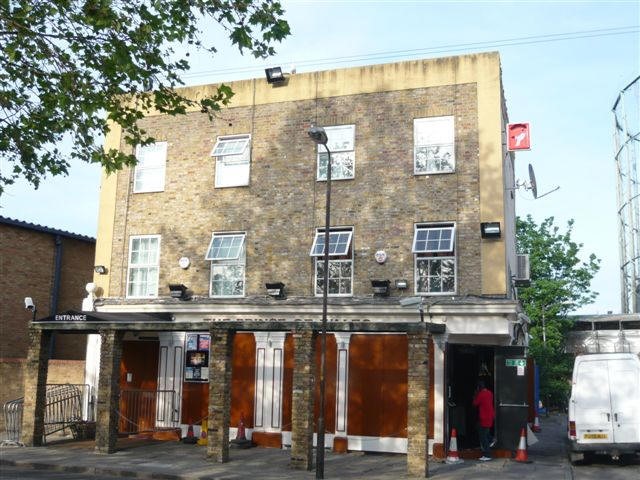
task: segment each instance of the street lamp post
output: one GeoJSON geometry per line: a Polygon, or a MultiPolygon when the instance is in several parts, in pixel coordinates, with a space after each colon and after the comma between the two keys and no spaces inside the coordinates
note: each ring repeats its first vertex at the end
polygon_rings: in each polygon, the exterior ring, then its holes
{"type": "Polygon", "coordinates": [[[324,243],[323,260],[324,265],[321,334],[320,380],[320,400],[317,430],[316,461],[316,479],[324,479],[325,417],[325,400],[326,342],[327,316],[328,281],[329,269],[330,214],[331,178],[331,153],[327,145],[328,138],[325,130],[321,127],[311,127],[308,132],[311,139],[318,145],[323,145],[328,154],[327,173],[325,217],[324,243]]]}

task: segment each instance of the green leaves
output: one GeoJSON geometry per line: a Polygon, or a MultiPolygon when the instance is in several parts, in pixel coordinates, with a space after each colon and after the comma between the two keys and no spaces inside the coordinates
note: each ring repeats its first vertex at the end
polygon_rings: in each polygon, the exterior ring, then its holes
{"type": "Polygon", "coordinates": [[[181,74],[189,69],[187,58],[175,58],[174,49],[180,44],[215,52],[215,46],[203,44],[198,26],[203,17],[218,22],[241,51],[249,50],[254,56],[261,57],[274,53],[272,43],[283,39],[290,33],[280,3],[270,0],[153,0],[130,0],[123,2],[112,0],[2,0],[0,4],[0,113],[0,192],[19,177],[23,177],[37,187],[42,179],[50,175],[66,174],[72,158],[100,164],[110,172],[135,163],[135,156],[114,151],[104,152],[97,143],[108,129],[106,121],[113,121],[122,127],[125,140],[129,145],[146,144],[153,141],[137,124],[143,109],[154,109],[172,115],[184,114],[189,107],[196,107],[211,116],[228,104],[233,94],[228,86],[221,85],[215,94],[196,103],[176,93],[175,88],[182,85],[181,74]],[[71,152],[64,155],[56,146],[64,139],[70,139],[73,145],[71,152]],[[148,84],[154,84],[153,92],[148,91],[148,84]]]}
{"type": "Polygon", "coordinates": [[[517,218],[517,251],[530,254],[531,286],[518,289],[519,297],[527,314],[531,320],[530,333],[532,337],[530,343],[530,352],[540,367],[542,392],[555,406],[564,406],[569,388],[568,380],[572,370],[571,356],[564,353],[565,338],[571,324],[566,315],[578,308],[593,302],[598,294],[590,289],[591,281],[599,269],[600,260],[592,253],[585,262],[579,256],[583,245],[573,241],[571,237],[574,221],[570,220],[564,233],[554,224],[554,217],[547,218],[538,226],[529,214],[525,219],[517,218]]]}

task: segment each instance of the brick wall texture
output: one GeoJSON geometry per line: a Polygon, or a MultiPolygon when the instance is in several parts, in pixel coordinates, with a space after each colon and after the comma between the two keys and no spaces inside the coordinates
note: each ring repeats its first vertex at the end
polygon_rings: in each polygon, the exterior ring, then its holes
{"type": "Polygon", "coordinates": [[[96,404],[96,431],[95,450],[99,453],[114,453],[116,444],[119,417],[117,413],[119,409],[118,401],[120,393],[119,382],[119,374],[122,355],[122,343],[124,331],[105,330],[100,332],[101,337],[100,372],[98,390],[98,396],[96,404]]]}
{"type": "Polygon", "coordinates": [[[324,225],[325,183],[316,181],[316,147],[306,134],[310,125],[355,125],[355,179],[333,181],[332,200],[332,226],[353,226],[354,270],[353,295],[371,295],[371,279],[408,278],[413,289],[414,257],[411,250],[415,222],[457,222],[457,294],[481,294],[478,118],[476,85],[472,83],[232,108],[225,110],[211,123],[205,114],[193,113],[177,117],[153,116],[140,122],[157,141],[168,141],[165,190],[157,193],[133,193],[131,168],[119,172],[112,255],[110,295],[116,297],[126,295],[127,259],[130,235],[161,234],[159,296],[167,296],[169,283],[184,283],[197,295],[209,296],[210,263],[204,259],[212,232],[239,231],[247,233],[246,274],[246,295],[264,295],[264,282],[284,281],[289,295],[313,295],[314,264],[309,255],[315,229],[324,225]],[[455,116],[456,173],[416,176],[413,172],[413,118],[451,115],[455,116]],[[250,186],[214,189],[215,159],[209,156],[218,135],[251,134],[251,161],[250,186]],[[381,248],[388,253],[388,261],[382,265],[375,262],[374,253],[381,248]],[[183,271],[178,265],[179,257],[190,257],[192,267],[183,271]]]}
{"type": "Polygon", "coordinates": [[[315,334],[310,330],[304,330],[293,334],[294,340],[294,362],[292,396],[292,423],[291,466],[298,469],[311,470],[313,466],[314,398],[313,394],[315,390],[314,374],[316,370],[314,361],[315,357],[315,334]]]}
{"type": "MultiPolygon", "coordinates": [[[[27,329],[33,313],[26,310],[24,304],[24,297],[32,297],[37,309],[37,317],[41,318],[52,314],[51,295],[53,287],[55,263],[56,235],[36,230],[0,223],[0,358],[26,358],[28,342],[27,329]]],[[[92,280],[95,249],[95,242],[61,236],[62,246],[61,282],[58,298],[58,312],[70,309],[80,309],[82,300],[86,296],[85,285],[92,280]]],[[[54,358],[63,359],[83,360],[85,353],[85,335],[56,335],[54,358]]]]}
{"type": "Polygon", "coordinates": [[[407,384],[408,388],[407,395],[408,406],[407,417],[407,469],[409,474],[418,477],[428,477],[428,463],[429,397],[428,334],[424,332],[408,333],[408,367],[407,384]]]}
{"type": "Polygon", "coordinates": [[[229,330],[221,329],[211,326],[210,331],[211,337],[209,367],[209,400],[208,411],[209,419],[207,437],[207,456],[220,463],[229,461],[229,439],[231,392],[232,360],[232,349],[234,332],[229,330]]]}

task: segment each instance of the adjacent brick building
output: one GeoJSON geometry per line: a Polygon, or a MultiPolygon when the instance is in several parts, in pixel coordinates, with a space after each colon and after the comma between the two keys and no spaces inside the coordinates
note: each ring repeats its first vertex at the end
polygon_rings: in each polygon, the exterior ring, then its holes
{"type": "MultiPolygon", "coordinates": [[[[95,251],[95,239],[90,237],[0,216],[0,383],[3,387],[0,391],[0,404],[23,396],[23,367],[29,343],[28,327],[34,313],[25,308],[24,297],[30,297],[35,305],[37,317],[46,317],[58,311],[79,308],[85,295],[85,285],[92,280],[95,251]]],[[[86,346],[86,334],[54,335],[48,347],[50,360],[49,383],[83,383],[86,346]]]]}
{"type": "MultiPolygon", "coordinates": [[[[140,123],[158,143],[137,150],[138,166],[103,178],[96,261],[105,270],[94,277],[97,312],[85,313],[82,321],[42,322],[37,328],[71,331],[100,331],[104,339],[124,331],[122,342],[90,340],[87,371],[95,384],[102,375],[95,360],[100,347],[104,358],[122,358],[119,377],[100,378],[107,391],[98,393],[98,449],[112,451],[115,432],[113,416],[128,406],[113,400],[114,380],[122,391],[139,388],[175,391],[176,402],[155,417],[155,426],[192,425],[209,416],[209,454],[220,462],[228,458],[228,439],[241,423],[256,443],[268,446],[291,445],[292,465],[310,469],[318,408],[319,337],[322,303],[327,154],[306,135],[311,126],[324,126],[332,156],[332,176],[325,423],[325,445],[339,449],[407,452],[409,473],[425,474],[427,453],[444,455],[451,427],[459,428],[458,444],[467,449],[478,445],[471,399],[476,380],[482,377],[495,388],[497,401],[516,406],[526,388],[523,351],[527,322],[515,297],[514,277],[519,276],[515,246],[514,155],[506,150],[507,113],[497,52],[292,75],[273,85],[261,78],[230,83],[235,93],[232,103],[212,121],[198,110],[176,117],[149,113],[140,123]]],[[[523,409],[499,409],[496,433],[502,449],[516,448],[523,409]]],[[[106,138],[105,148],[128,149],[116,127],[106,138]]],[[[182,93],[195,99],[213,91],[213,86],[185,88],[182,93]]]]}

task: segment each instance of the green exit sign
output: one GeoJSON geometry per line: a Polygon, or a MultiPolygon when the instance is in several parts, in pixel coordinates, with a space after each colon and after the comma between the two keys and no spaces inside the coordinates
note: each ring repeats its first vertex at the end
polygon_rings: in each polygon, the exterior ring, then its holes
{"type": "Polygon", "coordinates": [[[505,365],[508,367],[525,367],[526,365],[526,360],[524,359],[505,359],[505,365]]]}

